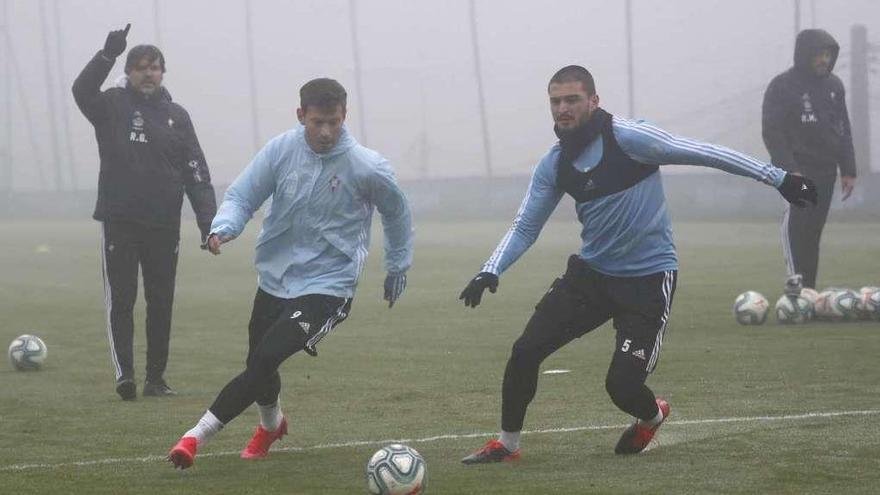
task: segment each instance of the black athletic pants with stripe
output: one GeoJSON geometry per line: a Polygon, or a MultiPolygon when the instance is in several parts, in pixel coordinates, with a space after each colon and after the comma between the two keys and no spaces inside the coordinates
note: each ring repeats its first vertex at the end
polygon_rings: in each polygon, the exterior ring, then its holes
{"type": "Polygon", "coordinates": [[[816,288],[820,242],[823,229],[827,219],[833,195],[836,179],[834,175],[823,176],[810,177],[816,183],[818,200],[817,205],[800,208],[788,205],[782,227],[783,248],[787,266],[788,275],[802,274],[804,287],[816,288]]]}
{"type": "Polygon", "coordinates": [[[173,229],[150,227],[134,223],[112,221],[103,223],[102,258],[111,357],[115,370],[117,380],[134,378],[133,340],[134,336],[133,310],[137,296],[139,266],[142,271],[146,306],[146,381],[161,383],[167,364],[179,242],[179,231],[173,229]]]}
{"type": "Polygon", "coordinates": [[[278,368],[288,358],[302,349],[316,357],[316,344],[349,315],[352,299],[319,294],[311,294],[291,299],[285,299],[274,296],[258,288],[254,301],[249,327],[249,347],[245,370],[229,382],[221,391],[209,409],[224,425],[239,415],[254,402],[261,405],[269,405],[276,402],[281,388],[281,382],[278,368]]]}
{"type": "Polygon", "coordinates": [[[630,415],[645,420],[654,419],[658,410],[653,392],[645,385],[646,378],[656,367],[676,285],[677,271],[668,271],[637,277],[616,277],[602,274],[591,269],[576,255],[571,255],[564,275],[556,280],[538,304],[523,333],[515,343],[505,371],[502,394],[502,430],[510,432],[522,431],[527,407],[536,393],[540,363],[555,351],[612,319],[616,333],[615,349],[605,380],[606,390],[616,406],[630,415]]]}

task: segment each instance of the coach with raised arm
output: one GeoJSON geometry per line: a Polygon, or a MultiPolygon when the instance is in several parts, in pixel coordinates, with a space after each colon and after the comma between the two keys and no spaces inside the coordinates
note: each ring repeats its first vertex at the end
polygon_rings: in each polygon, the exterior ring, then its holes
{"type": "Polygon", "coordinates": [[[616,343],[604,384],[613,404],[636,420],[624,431],[615,448],[617,455],[642,452],[670,413],[670,406],[644,383],[658,364],[678,276],[678,263],[659,167],[668,164],[701,165],[752,178],[777,189],[788,202],[800,206],[815,202],[815,188],[811,181],[727,148],[678,137],[645,122],[622,119],[602,110],[592,75],[585,68],[573,65],[560,69],[548,82],[549,105],[559,140],[537,164],[529,188],[512,225],[475,278],[470,281],[460,295],[466,306],[477,307],[486,288],[496,293],[500,276],[530,247],[565,193],[575,199],[577,216],[582,224],[580,250],[568,258],[565,272],[551,284],[513,348],[503,377],[500,438],[489,440],[483,447],[461,460],[465,465],[515,460],[520,457],[519,440],[528,405],[536,394],[540,363],[561,347],[613,319],[616,343]]]}
{"type": "Polygon", "coordinates": [[[109,32],[104,45],[85,67],[73,84],[73,94],[78,107],[95,128],[100,160],[97,201],[93,218],[102,223],[102,257],[109,342],[116,380],[116,391],[123,400],[133,400],[137,397],[133,353],[133,308],[137,294],[139,266],[142,271],[146,305],[146,373],[143,396],[167,396],[175,394],[164,379],[168,356],[183,196],[187,195],[194,211],[203,243],[216,210],[216,200],[207,165],[189,116],[183,107],[173,101],[162,83],[165,67],[164,55],[155,45],[137,45],[129,51],[125,64],[125,76],[103,92],[101,87],[118,57],[125,51],[130,24],[123,29],[109,32]]]}

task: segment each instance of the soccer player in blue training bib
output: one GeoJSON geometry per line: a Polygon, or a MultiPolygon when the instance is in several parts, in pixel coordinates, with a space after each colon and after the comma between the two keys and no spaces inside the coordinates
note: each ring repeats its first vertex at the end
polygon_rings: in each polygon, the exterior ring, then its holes
{"type": "Polygon", "coordinates": [[[384,298],[391,307],[403,292],[413,253],[411,211],[387,161],[381,155],[357,143],[344,126],[347,94],[336,80],[321,78],[310,81],[300,89],[300,107],[296,113],[301,124],[268,142],[228,189],[211,227],[206,247],[216,256],[222,244],[237,237],[255,212],[271,196],[271,205],[265,216],[256,249],[255,263],[258,274],[258,285],[249,325],[249,346],[245,370],[228,383],[195,426],[187,431],[167,455],[174,467],[187,468],[192,465],[198,448],[256,401],[261,423],[240,456],[245,459],[265,458],[272,443],[287,434],[287,422],[279,406],[280,380],[278,368],[285,359],[302,350],[315,357],[317,344],[350,314],[352,299],[367,256],[374,205],[380,213],[385,235],[385,265],[384,298]]]}
{"type": "Polygon", "coordinates": [[[657,365],[676,285],[678,264],[659,169],[663,164],[686,164],[706,166],[753,178],[778,189],[786,200],[800,207],[817,201],[813,182],[729,149],[674,136],[647,123],[614,117],[601,108],[591,73],[581,66],[566,66],[550,79],[548,90],[551,110],[559,142],[539,161],[514,222],[484,266],[460,294],[466,306],[477,307],[486,288],[496,293],[500,276],[533,244],[551,213],[566,192],[574,198],[581,227],[581,251],[568,259],[566,272],[552,282],[513,348],[503,378],[500,438],[489,440],[483,447],[461,460],[465,464],[513,461],[520,457],[519,438],[528,405],[535,395],[540,363],[557,349],[613,319],[617,342],[605,382],[606,390],[615,405],[636,419],[624,432],[615,449],[616,454],[633,454],[644,450],[670,412],[669,404],[644,384],[657,365]]]}

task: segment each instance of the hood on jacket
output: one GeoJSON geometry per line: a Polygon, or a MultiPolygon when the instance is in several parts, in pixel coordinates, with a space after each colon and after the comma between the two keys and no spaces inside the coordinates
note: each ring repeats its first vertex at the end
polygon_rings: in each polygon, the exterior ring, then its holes
{"type": "Polygon", "coordinates": [[[346,152],[358,144],[356,140],[348,130],[347,126],[343,125],[339,138],[335,145],[329,151],[322,153],[315,153],[308,144],[305,138],[305,128],[302,123],[297,123],[295,129],[303,147],[311,153],[326,158],[331,158],[346,152]]]}
{"type": "Polygon", "coordinates": [[[794,54],[794,65],[797,70],[803,73],[815,76],[811,63],[812,58],[823,49],[830,49],[832,56],[829,69],[829,74],[833,70],[837,60],[839,52],[839,46],[835,39],[826,31],[821,29],[804,29],[797,35],[794,54]]]}

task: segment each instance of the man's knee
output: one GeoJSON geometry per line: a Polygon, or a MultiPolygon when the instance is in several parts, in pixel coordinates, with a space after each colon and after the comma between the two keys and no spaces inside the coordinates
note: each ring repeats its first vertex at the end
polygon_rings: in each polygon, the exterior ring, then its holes
{"type": "Polygon", "coordinates": [[[642,387],[647,377],[647,373],[643,370],[631,363],[625,362],[616,362],[610,367],[606,377],[605,385],[607,393],[615,403],[624,403],[629,401],[640,393],[642,387]]]}

